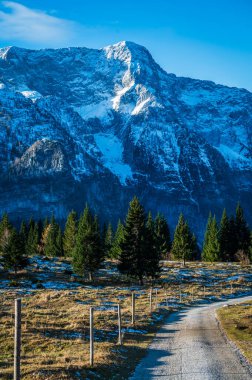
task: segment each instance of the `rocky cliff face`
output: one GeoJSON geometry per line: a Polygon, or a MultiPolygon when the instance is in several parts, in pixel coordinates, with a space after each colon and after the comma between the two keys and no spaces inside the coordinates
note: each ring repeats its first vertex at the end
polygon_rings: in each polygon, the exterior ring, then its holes
{"type": "Polygon", "coordinates": [[[126,211],[128,202],[134,193],[138,195],[144,204],[154,212],[162,211],[174,225],[180,211],[184,212],[198,233],[202,235],[205,219],[210,209],[219,213],[224,206],[231,211],[239,199],[250,217],[252,209],[251,193],[252,187],[252,94],[244,89],[230,88],[210,82],[177,77],[162,70],[145,48],[130,42],[121,42],[99,50],[81,48],[29,50],[12,47],[0,49],[0,159],[1,187],[0,210],[8,210],[13,218],[46,216],[52,210],[62,219],[71,208],[82,209],[86,201],[105,219],[114,221],[126,211]]]}

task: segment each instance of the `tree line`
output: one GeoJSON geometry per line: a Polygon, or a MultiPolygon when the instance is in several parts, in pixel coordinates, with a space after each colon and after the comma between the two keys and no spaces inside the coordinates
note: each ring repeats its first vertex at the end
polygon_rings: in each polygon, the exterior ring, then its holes
{"type": "Polygon", "coordinates": [[[18,232],[11,223],[6,212],[2,217],[0,223],[0,259],[3,266],[6,270],[12,269],[16,272],[27,265],[29,256],[40,254],[49,257],[67,257],[71,259],[74,272],[82,276],[88,276],[91,281],[95,272],[99,269],[106,258],[117,260],[119,272],[129,277],[137,278],[142,285],[145,278],[153,280],[160,276],[160,260],[167,258],[186,261],[200,259],[211,262],[218,261],[235,261],[240,260],[248,262],[252,257],[252,236],[239,203],[237,207],[235,216],[228,217],[224,209],[219,226],[215,217],[210,214],[207,223],[202,252],[200,252],[196,237],[192,232],[182,213],[180,216],[172,240],[168,224],[164,216],[159,213],[153,218],[151,213],[146,213],[138,198],[134,197],[130,203],[124,223],[119,220],[115,232],[110,223],[101,227],[99,221],[98,216],[93,214],[87,204],[79,218],[75,211],[71,211],[68,216],[63,231],[53,215],[43,221],[36,222],[32,218],[28,223],[22,222],[18,232]]]}

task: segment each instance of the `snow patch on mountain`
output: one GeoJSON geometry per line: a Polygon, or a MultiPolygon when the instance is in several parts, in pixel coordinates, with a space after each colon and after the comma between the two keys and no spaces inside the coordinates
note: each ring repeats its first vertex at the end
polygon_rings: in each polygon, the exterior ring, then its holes
{"type": "Polygon", "coordinates": [[[38,99],[42,97],[42,96],[39,92],[35,91],[25,90],[26,91],[21,91],[21,94],[25,97],[31,99],[32,101],[36,101],[38,99]]]}
{"type": "Polygon", "coordinates": [[[122,144],[119,139],[115,136],[111,134],[98,133],[94,135],[95,141],[101,152],[103,165],[107,168],[118,177],[122,185],[126,185],[127,181],[128,180],[132,179],[132,172],[131,167],[127,164],[123,162],[123,148],[122,144]]]}
{"type": "MultiPolygon", "coordinates": [[[[116,95],[115,97],[111,99],[113,105],[113,109],[116,111],[118,111],[120,107],[122,97],[134,86],[135,82],[133,81],[131,81],[128,85],[122,88],[116,90],[116,95]]],[[[124,113],[127,113],[129,109],[129,106],[125,106],[123,110],[121,109],[124,113]]]]}
{"type": "Polygon", "coordinates": [[[223,144],[219,145],[221,146],[215,148],[223,155],[223,156],[229,165],[234,169],[238,169],[243,170],[248,169],[252,170],[252,162],[251,158],[247,158],[243,155],[238,153],[228,146],[223,144]]]}
{"type": "Polygon", "coordinates": [[[83,120],[93,119],[94,118],[101,119],[104,121],[102,122],[109,121],[111,118],[109,112],[111,109],[111,101],[110,99],[106,99],[98,103],[93,103],[78,107],[74,107],[74,110],[81,116],[83,120]]]}

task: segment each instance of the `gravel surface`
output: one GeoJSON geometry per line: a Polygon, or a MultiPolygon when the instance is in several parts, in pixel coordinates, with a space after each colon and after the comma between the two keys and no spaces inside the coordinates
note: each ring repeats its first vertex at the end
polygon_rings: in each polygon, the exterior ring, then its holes
{"type": "Polygon", "coordinates": [[[252,300],[252,296],[249,296],[221,302],[199,306],[189,309],[180,311],[172,314],[157,334],[154,340],[150,346],[146,357],[139,364],[130,380],[152,379],[193,380],[251,380],[252,377],[248,367],[241,360],[236,351],[226,339],[218,327],[218,323],[215,317],[215,310],[219,307],[229,304],[242,302],[248,300],[252,300]]]}

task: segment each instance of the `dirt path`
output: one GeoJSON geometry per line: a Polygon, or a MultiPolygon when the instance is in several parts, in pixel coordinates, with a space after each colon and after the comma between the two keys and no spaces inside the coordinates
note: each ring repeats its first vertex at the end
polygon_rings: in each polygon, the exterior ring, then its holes
{"type": "Polygon", "coordinates": [[[218,307],[229,304],[252,300],[252,296],[249,296],[201,306],[178,312],[172,314],[156,336],[149,348],[147,355],[139,364],[130,380],[151,379],[192,380],[251,380],[252,376],[249,372],[249,368],[242,364],[237,354],[230,344],[226,340],[219,328],[215,315],[215,311],[218,307]]]}

